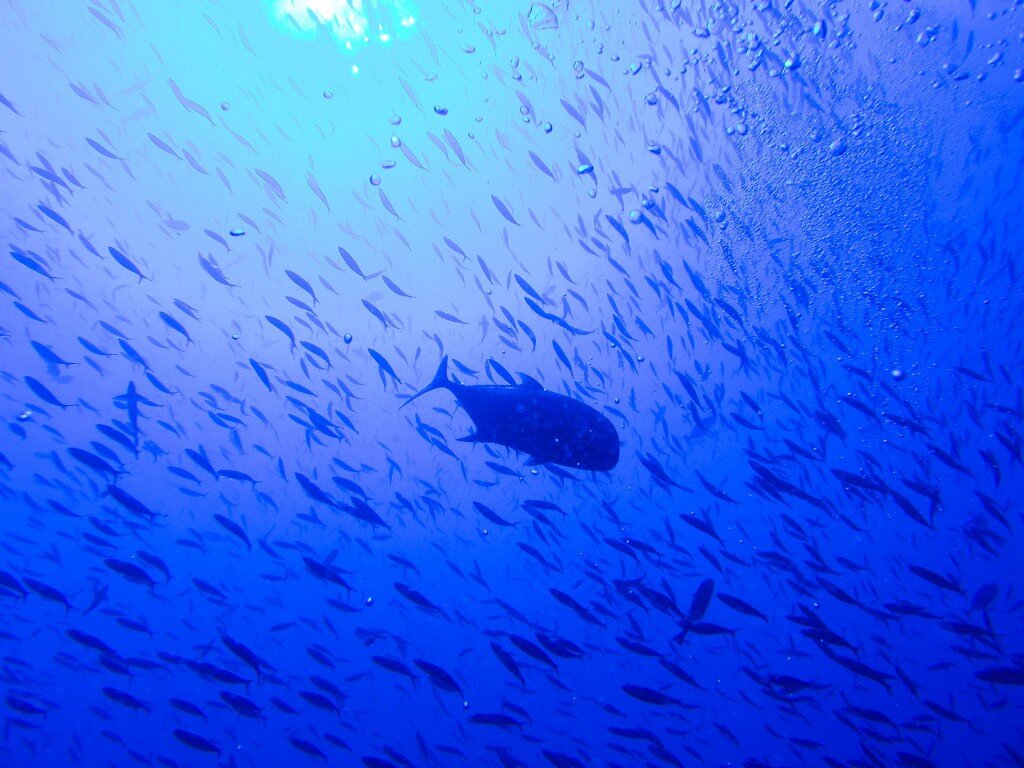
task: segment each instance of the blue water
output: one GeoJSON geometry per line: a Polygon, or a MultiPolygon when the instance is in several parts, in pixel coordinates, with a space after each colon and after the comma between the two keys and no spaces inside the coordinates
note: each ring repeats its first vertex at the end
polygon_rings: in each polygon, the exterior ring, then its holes
{"type": "MultiPolygon", "coordinates": [[[[162,2],[9,0],[0,10],[0,375],[0,681],[2,766],[909,766],[1024,766],[1024,647],[1020,558],[1024,477],[1020,245],[1024,238],[1024,9],[1019,2],[556,2],[162,2]],[[459,442],[475,426],[450,390],[435,390],[398,409],[430,381],[444,355],[459,384],[527,388],[523,375],[610,418],[621,442],[619,463],[609,472],[578,471],[490,443],[459,442]]],[[[533,438],[561,428],[522,417],[533,438]]]]}

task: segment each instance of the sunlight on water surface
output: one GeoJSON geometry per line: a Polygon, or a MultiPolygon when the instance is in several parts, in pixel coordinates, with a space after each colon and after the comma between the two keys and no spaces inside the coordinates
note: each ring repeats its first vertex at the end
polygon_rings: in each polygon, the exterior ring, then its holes
{"type": "Polygon", "coordinates": [[[361,0],[273,0],[272,7],[274,17],[283,28],[299,37],[312,37],[324,32],[332,36],[349,52],[370,44],[387,44],[397,39],[406,39],[417,22],[417,10],[414,3],[404,0],[390,0],[386,2],[365,2],[361,0]]]}

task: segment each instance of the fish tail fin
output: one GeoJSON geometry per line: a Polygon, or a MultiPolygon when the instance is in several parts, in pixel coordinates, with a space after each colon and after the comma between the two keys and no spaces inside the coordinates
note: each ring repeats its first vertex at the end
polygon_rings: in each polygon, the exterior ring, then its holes
{"type": "Polygon", "coordinates": [[[451,388],[451,382],[448,377],[447,365],[448,363],[448,357],[444,356],[441,361],[437,370],[433,378],[429,384],[406,400],[400,408],[404,407],[422,395],[439,388],[451,388]]]}

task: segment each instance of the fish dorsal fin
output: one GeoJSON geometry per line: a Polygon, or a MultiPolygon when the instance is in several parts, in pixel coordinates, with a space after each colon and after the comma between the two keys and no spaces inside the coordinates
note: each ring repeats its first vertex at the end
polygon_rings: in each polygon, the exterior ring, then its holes
{"type": "Polygon", "coordinates": [[[526,374],[520,373],[522,381],[521,387],[528,389],[543,389],[543,386],[534,378],[526,374]]]}

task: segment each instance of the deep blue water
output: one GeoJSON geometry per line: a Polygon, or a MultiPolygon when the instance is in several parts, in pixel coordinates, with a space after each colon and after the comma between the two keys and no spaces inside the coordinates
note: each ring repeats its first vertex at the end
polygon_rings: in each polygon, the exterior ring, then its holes
{"type": "Polygon", "coordinates": [[[0,9],[0,405],[0,681],[0,766],[908,766],[1024,766],[1024,595],[1021,590],[1024,318],[1019,258],[1024,235],[1024,8],[1018,0],[947,2],[492,2],[6,0],[0,9]],[[506,397],[486,418],[519,425],[530,440],[566,431],[558,417],[532,418],[524,375],[607,416],[618,432],[620,457],[612,471],[575,470],[492,443],[459,442],[475,426],[454,394],[506,397]],[[429,382],[444,355],[455,384],[398,408],[429,382]]]}

